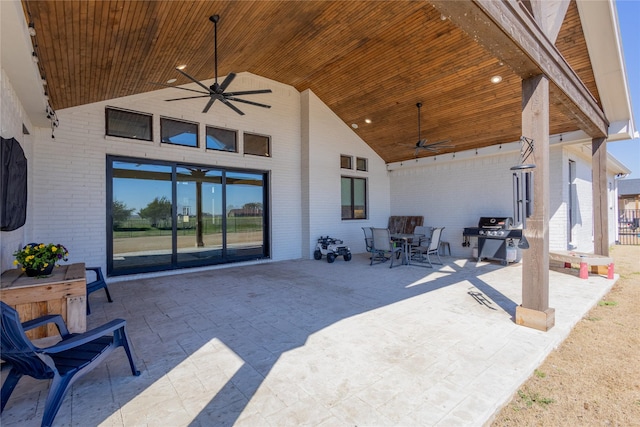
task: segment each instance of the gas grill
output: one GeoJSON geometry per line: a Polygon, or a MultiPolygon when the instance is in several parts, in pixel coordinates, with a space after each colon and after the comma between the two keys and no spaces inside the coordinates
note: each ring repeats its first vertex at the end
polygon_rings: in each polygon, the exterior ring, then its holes
{"type": "Polygon", "coordinates": [[[513,228],[512,217],[481,217],[477,227],[472,227],[464,228],[463,235],[463,246],[470,246],[469,241],[470,237],[478,237],[478,251],[477,260],[479,261],[485,258],[489,259],[498,260],[505,266],[508,262],[508,247],[516,248],[512,241],[522,239],[522,230],[513,228]]]}

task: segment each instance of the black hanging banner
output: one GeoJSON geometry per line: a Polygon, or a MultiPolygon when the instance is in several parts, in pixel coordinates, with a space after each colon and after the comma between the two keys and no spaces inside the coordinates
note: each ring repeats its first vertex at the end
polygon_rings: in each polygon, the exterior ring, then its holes
{"type": "Polygon", "coordinates": [[[0,152],[0,231],[13,231],[23,226],[26,221],[27,197],[27,161],[22,148],[15,138],[7,139],[0,137],[1,141],[0,152]]]}

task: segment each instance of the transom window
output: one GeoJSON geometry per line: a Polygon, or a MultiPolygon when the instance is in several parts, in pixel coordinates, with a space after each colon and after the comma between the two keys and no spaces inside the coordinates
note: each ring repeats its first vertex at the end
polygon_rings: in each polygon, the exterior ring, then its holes
{"type": "Polygon", "coordinates": [[[270,137],[266,136],[249,133],[244,132],[243,136],[244,142],[244,154],[248,154],[252,155],[270,157],[270,137]]]}
{"type": "Polygon", "coordinates": [[[209,126],[206,127],[206,128],[206,148],[208,149],[232,152],[237,152],[237,131],[209,126]]]}
{"type": "Polygon", "coordinates": [[[166,118],[161,118],[161,142],[192,147],[199,147],[198,134],[198,125],[197,123],[182,121],[166,118]]]}
{"type": "Polygon", "coordinates": [[[105,110],[106,121],[105,119],[106,127],[105,131],[106,135],[148,141],[152,141],[152,115],[138,112],[107,107],[105,110]]]}
{"type": "Polygon", "coordinates": [[[352,169],[352,157],[347,155],[341,155],[340,158],[340,167],[343,169],[352,169]]]}
{"type": "Polygon", "coordinates": [[[356,169],[359,171],[367,171],[368,169],[368,162],[366,158],[362,158],[358,157],[356,160],[356,169]]]}

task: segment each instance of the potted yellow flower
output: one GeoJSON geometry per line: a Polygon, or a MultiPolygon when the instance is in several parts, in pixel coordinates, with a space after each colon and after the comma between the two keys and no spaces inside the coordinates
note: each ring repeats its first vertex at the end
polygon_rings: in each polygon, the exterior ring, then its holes
{"type": "Polygon", "coordinates": [[[20,264],[23,271],[30,277],[43,276],[50,275],[57,262],[62,261],[67,261],[69,253],[63,245],[59,244],[29,243],[22,249],[13,253],[16,258],[14,261],[14,265],[20,264]]]}

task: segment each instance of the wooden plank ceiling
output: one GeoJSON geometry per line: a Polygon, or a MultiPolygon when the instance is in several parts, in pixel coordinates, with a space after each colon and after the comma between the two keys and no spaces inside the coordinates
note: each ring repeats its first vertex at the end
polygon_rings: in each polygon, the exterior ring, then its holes
{"type": "MultiPolygon", "coordinates": [[[[159,89],[149,83],[178,79],[175,85],[188,84],[188,80],[173,69],[179,64],[188,64],[187,72],[199,80],[213,79],[213,25],[207,18],[219,13],[218,42],[219,75],[246,71],[293,86],[300,91],[310,89],[347,124],[359,124],[354,131],[388,163],[414,158],[417,138],[417,102],[422,102],[421,137],[434,141],[450,138],[453,147],[440,152],[454,152],[516,141],[521,135],[521,81],[514,73],[446,19],[427,1],[190,1],[93,1],[23,0],[26,18],[35,24],[41,70],[45,73],[52,107],[60,109],[159,89]],[[495,75],[503,76],[500,84],[491,84],[490,78],[495,75]]],[[[599,103],[599,98],[575,2],[571,3],[556,45],[599,103]]],[[[577,130],[577,125],[552,106],[549,129],[554,134],[577,130]]],[[[266,102],[269,95],[263,95],[258,102],[266,102]]],[[[433,155],[421,150],[419,157],[433,155]]]]}

